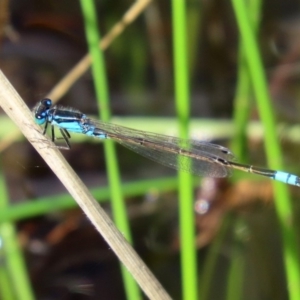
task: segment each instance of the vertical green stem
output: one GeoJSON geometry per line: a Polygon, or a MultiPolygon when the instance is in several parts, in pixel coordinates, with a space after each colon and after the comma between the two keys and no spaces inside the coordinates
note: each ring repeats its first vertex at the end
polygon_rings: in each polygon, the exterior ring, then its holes
{"type": "MultiPolygon", "coordinates": [[[[251,103],[250,99],[251,95],[251,83],[247,66],[242,46],[241,48],[240,46],[239,53],[238,75],[237,77],[238,79],[236,92],[234,102],[233,120],[234,122],[234,132],[235,132],[233,140],[231,142],[231,148],[233,152],[238,157],[239,161],[244,161],[246,156],[247,134],[247,127],[249,120],[249,115],[251,108],[251,103]]],[[[238,174],[234,173],[235,178],[238,174]]]]}
{"type": "Polygon", "coordinates": [[[217,267],[217,263],[220,250],[230,228],[231,217],[227,214],[223,220],[222,225],[213,241],[213,242],[210,246],[209,251],[206,257],[199,283],[200,287],[201,295],[200,299],[206,300],[210,298],[210,290],[214,287],[213,284],[214,273],[217,267]]]}
{"type": "MultiPolygon", "coordinates": [[[[247,133],[247,127],[249,120],[249,114],[251,110],[251,99],[252,91],[251,80],[243,46],[243,42],[240,42],[239,47],[238,65],[237,78],[237,85],[235,97],[234,102],[234,122],[235,134],[233,139],[231,143],[232,144],[231,149],[236,155],[240,161],[247,161],[245,160],[247,133]]],[[[247,2],[249,3],[248,12],[251,22],[256,34],[260,19],[261,4],[261,0],[251,0],[247,2]]]]}
{"type": "MultiPolygon", "coordinates": [[[[190,174],[179,172],[179,204],[180,218],[181,248],[182,254],[181,259],[183,290],[183,299],[197,299],[197,278],[195,242],[195,235],[193,205],[192,182],[192,178],[190,174]]],[[[184,0],[173,0],[172,3],[173,40],[174,58],[175,82],[175,93],[177,112],[180,124],[180,138],[188,138],[189,113],[190,109],[189,102],[189,88],[187,48],[186,11],[184,0]]]]}
{"type": "MultiPolygon", "coordinates": [[[[88,42],[89,51],[92,58],[92,72],[94,80],[96,93],[99,104],[100,112],[100,116],[103,121],[107,121],[110,119],[109,98],[108,86],[107,81],[105,63],[102,51],[99,49],[98,44],[100,40],[100,36],[98,29],[96,11],[93,0],[81,0],[81,5],[85,22],[85,29],[88,42]]],[[[121,189],[120,175],[119,173],[115,145],[111,140],[107,140],[104,144],[106,162],[111,194],[113,213],[116,224],[127,240],[131,241],[132,240],[123,197],[121,189]]],[[[122,274],[124,282],[127,299],[140,299],[140,295],[138,287],[130,274],[123,266],[121,266],[122,274]]]]}
{"type": "Polygon", "coordinates": [[[231,300],[240,300],[243,296],[242,297],[243,283],[243,276],[240,275],[245,273],[245,266],[244,259],[245,259],[240,253],[236,253],[232,259],[230,270],[230,271],[227,282],[228,282],[227,286],[229,287],[227,291],[226,299],[231,300]]]}
{"type": "MultiPolygon", "coordinates": [[[[275,123],[273,111],[266,78],[264,72],[261,59],[255,38],[255,35],[249,19],[248,10],[246,6],[246,1],[236,0],[232,0],[232,4],[234,8],[238,24],[247,62],[249,67],[249,72],[253,86],[259,112],[264,128],[265,148],[269,165],[272,169],[282,169],[282,156],[275,132],[275,123]]],[[[296,236],[292,226],[294,224],[291,221],[293,215],[291,204],[288,193],[287,185],[277,182],[273,182],[274,190],[275,204],[280,226],[281,227],[283,246],[285,266],[287,277],[290,299],[298,299],[300,294],[300,276],[298,251],[296,241],[296,236]]]]}
{"type": "MultiPolygon", "coordinates": [[[[15,295],[14,297],[13,290],[14,290],[12,286],[8,272],[3,263],[0,267],[0,299],[5,300],[15,300],[15,295]]],[[[5,259],[1,254],[0,257],[1,259],[5,259]]]]}
{"type": "MultiPolygon", "coordinates": [[[[17,239],[17,235],[14,226],[11,222],[2,222],[0,225],[0,234],[3,245],[1,260],[5,261],[8,271],[9,276],[11,280],[11,287],[13,287],[14,293],[17,299],[23,300],[22,299],[26,300],[35,299],[32,291],[31,286],[26,269],[26,265],[17,239]]],[[[9,202],[8,200],[8,196],[5,184],[5,180],[2,172],[0,170],[0,209],[6,208],[9,202]]]]}
{"type": "MultiPolygon", "coordinates": [[[[231,149],[237,156],[240,161],[247,162],[246,158],[247,148],[247,127],[252,105],[251,96],[253,95],[252,91],[251,78],[249,73],[249,69],[245,55],[244,47],[242,42],[240,42],[239,47],[237,81],[237,85],[234,103],[234,124],[235,132],[233,140],[231,142],[231,149]]],[[[240,299],[241,295],[242,285],[244,283],[243,279],[245,275],[244,268],[243,259],[238,252],[237,255],[233,255],[230,263],[228,284],[227,285],[227,299],[240,299]]],[[[261,0],[251,0],[247,2],[248,4],[248,14],[256,34],[260,19],[261,0]]],[[[235,226],[238,226],[238,222],[242,222],[239,220],[235,220],[235,226]]],[[[238,174],[234,172],[234,177],[237,178],[238,174]]]]}

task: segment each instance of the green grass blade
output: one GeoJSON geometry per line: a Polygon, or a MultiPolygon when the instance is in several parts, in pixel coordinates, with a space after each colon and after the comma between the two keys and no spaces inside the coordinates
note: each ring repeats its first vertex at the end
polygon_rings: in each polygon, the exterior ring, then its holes
{"type": "MultiPolygon", "coordinates": [[[[36,199],[30,199],[26,202],[7,207],[0,210],[0,222],[9,221],[14,221],[42,215],[50,212],[74,208],[78,205],[71,196],[67,194],[58,195],[38,198],[38,202],[36,199]]],[[[133,197],[146,194],[151,190],[161,193],[178,190],[178,179],[174,177],[167,177],[165,178],[159,178],[152,180],[143,180],[127,183],[122,185],[122,192],[125,197],[133,197]]],[[[110,197],[111,192],[109,187],[103,187],[90,190],[95,198],[96,198],[98,202],[106,202],[110,197]]],[[[199,184],[199,179],[195,178],[193,184],[195,186],[199,184]]]]}
{"type": "MultiPolygon", "coordinates": [[[[99,102],[99,107],[101,107],[100,114],[102,120],[107,121],[110,119],[109,98],[108,86],[106,76],[105,64],[102,51],[98,48],[98,43],[100,40],[100,36],[98,29],[96,11],[93,0],[81,0],[81,5],[84,17],[85,29],[88,42],[89,51],[92,58],[92,70],[97,98],[99,102]]],[[[119,229],[124,235],[127,240],[131,242],[132,240],[126,213],[125,205],[122,193],[115,146],[113,142],[108,140],[104,145],[108,177],[111,188],[111,194],[113,213],[116,224],[119,229]]],[[[138,287],[129,272],[121,265],[122,274],[126,293],[128,299],[140,299],[140,295],[138,287]]]]}
{"type": "MultiPolygon", "coordinates": [[[[197,299],[197,268],[195,243],[194,211],[193,206],[192,177],[190,174],[179,172],[179,202],[180,224],[181,254],[181,258],[183,299],[188,299],[190,300],[197,299]]],[[[175,93],[177,113],[179,121],[179,136],[182,138],[187,138],[189,134],[189,76],[187,52],[187,34],[185,0],[173,0],[172,5],[173,39],[174,59],[175,81],[175,93]]]]}
{"type": "MultiPolygon", "coordinates": [[[[237,78],[238,78],[236,92],[234,102],[234,109],[233,113],[235,133],[234,137],[231,142],[231,148],[240,161],[247,162],[247,126],[249,122],[249,118],[251,107],[253,104],[251,100],[252,92],[251,77],[250,79],[249,69],[245,55],[243,44],[240,41],[239,50],[239,54],[237,78]]],[[[241,291],[244,283],[243,280],[245,272],[243,272],[244,262],[242,256],[238,254],[233,256],[230,262],[229,274],[229,278],[227,286],[227,299],[240,299],[241,295],[241,291]]],[[[251,19],[252,25],[256,33],[260,18],[261,0],[252,0],[248,2],[248,13],[251,19]]],[[[233,177],[236,178],[240,175],[234,173],[233,177]]]]}
{"type": "Polygon", "coordinates": [[[201,274],[199,283],[200,285],[199,290],[200,288],[200,299],[206,300],[210,299],[210,291],[213,287],[213,279],[214,273],[217,267],[217,263],[220,251],[220,250],[225,239],[231,224],[231,217],[227,214],[223,220],[222,225],[219,230],[210,247],[204,263],[203,270],[201,274]]]}
{"type": "MultiPolygon", "coordinates": [[[[234,102],[234,109],[233,113],[235,133],[234,137],[231,142],[231,148],[233,152],[238,157],[239,161],[247,162],[246,158],[247,132],[247,126],[249,123],[249,115],[251,108],[251,103],[252,89],[251,80],[243,46],[240,42],[239,49],[238,65],[237,80],[237,85],[235,97],[234,102]]],[[[250,18],[252,22],[252,25],[256,32],[260,20],[261,0],[252,0],[247,3],[249,4],[248,11],[250,18]]]]}
{"type": "MultiPolygon", "coordinates": [[[[5,300],[15,300],[14,293],[13,295],[13,290],[9,276],[8,271],[5,267],[3,263],[0,267],[0,299],[5,300]]],[[[4,258],[1,253],[0,258],[2,260],[6,259],[4,258]]]]}
{"type": "MultiPolygon", "coordinates": [[[[264,75],[263,67],[258,48],[254,35],[254,31],[249,20],[248,12],[245,1],[236,0],[232,0],[233,5],[237,20],[248,66],[260,116],[264,126],[265,132],[265,147],[269,166],[273,169],[282,169],[282,156],[275,132],[275,124],[274,115],[265,74],[264,75]]],[[[300,276],[298,251],[296,243],[296,235],[292,227],[291,219],[293,214],[291,204],[288,193],[288,187],[284,184],[274,182],[274,193],[276,209],[281,229],[284,252],[284,258],[288,284],[290,299],[298,299],[300,292],[300,276]]]]}
{"type": "Polygon", "coordinates": [[[232,260],[230,268],[230,272],[228,277],[227,286],[228,287],[227,292],[226,299],[231,300],[238,300],[242,299],[243,295],[242,291],[243,289],[243,280],[244,276],[243,275],[245,271],[245,266],[244,257],[238,253],[236,253],[232,258],[232,260]]]}
{"type": "MultiPolygon", "coordinates": [[[[15,296],[20,300],[27,300],[34,299],[33,291],[32,291],[30,282],[28,276],[24,259],[20,247],[18,243],[17,234],[13,224],[9,222],[0,222],[0,229],[1,243],[3,243],[2,250],[3,255],[2,258],[5,262],[8,269],[8,272],[11,279],[11,285],[14,289],[15,296]]],[[[5,184],[5,180],[2,172],[0,170],[0,210],[1,210],[7,207],[9,202],[8,199],[8,195],[5,184]]]]}

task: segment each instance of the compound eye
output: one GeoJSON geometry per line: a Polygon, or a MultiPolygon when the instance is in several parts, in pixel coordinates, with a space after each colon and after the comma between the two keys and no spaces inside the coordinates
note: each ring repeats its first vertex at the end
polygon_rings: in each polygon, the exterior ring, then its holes
{"type": "Polygon", "coordinates": [[[35,116],[35,120],[37,124],[41,125],[45,123],[46,121],[45,116],[44,118],[43,114],[36,114],[35,116]]]}
{"type": "Polygon", "coordinates": [[[40,101],[41,105],[42,105],[47,108],[50,108],[52,105],[52,100],[47,98],[43,99],[40,101]]]}

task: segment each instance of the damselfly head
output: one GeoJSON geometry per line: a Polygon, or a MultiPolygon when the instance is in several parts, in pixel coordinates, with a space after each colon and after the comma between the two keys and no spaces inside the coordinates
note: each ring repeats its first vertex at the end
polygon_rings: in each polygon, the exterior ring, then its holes
{"type": "Polygon", "coordinates": [[[35,122],[40,125],[44,124],[46,121],[48,115],[48,111],[52,105],[52,100],[45,98],[46,99],[42,99],[35,107],[33,111],[35,116],[35,122]]]}

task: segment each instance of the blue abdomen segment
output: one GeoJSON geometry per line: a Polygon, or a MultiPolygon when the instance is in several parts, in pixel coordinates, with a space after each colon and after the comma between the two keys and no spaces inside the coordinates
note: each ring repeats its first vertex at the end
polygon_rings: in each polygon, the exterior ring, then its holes
{"type": "Polygon", "coordinates": [[[70,121],[64,122],[66,121],[61,122],[56,120],[54,120],[50,123],[53,125],[55,125],[61,128],[68,130],[69,132],[80,133],[84,133],[83,131],[82,124],[81,126],[80,122],[74,121],[70,121]]]}
{"type": "Polygon", "coordinates": [[[67,130],[67,131],[75,133],[79,133],[94,137],[96,138],[105,139],[107,138],[107,134],[105,133],[101,130],[97,128],[92,124],[90,122],[86,115],[80,113],[64,111],[62,112],[58,111],[60,112],[53,114],[51,120],[50,119],[51,124],[67,130]]]}
{"type": "Polygon", "coordinates": [[[276,174],[274,176],[274,180],[277,180],[288,184],[295,185],[299,186],[300,184],[300,178],[298,176],[288,173],[280,171],[276,171],[276,174]]]}
{"type": "Polygon", "coordinates": [[[97,138],[102,139],[107,139],[107,133],[103,132],[101,129],[97,128],[94,126],[92,126],[93,130],[92,129],[92,133],[91,135],[97,138]]]}
{"type": "Polygon", "coordinates": [[[54,125],[67,130],[71,132],[80,133],[84,133],[84,119],[85,121],[86,117],[84,114],[72,111],[64,111],[56,109],[53,114],[49,113],[49,122],[51,122],[51,125],[54,125]]]}

